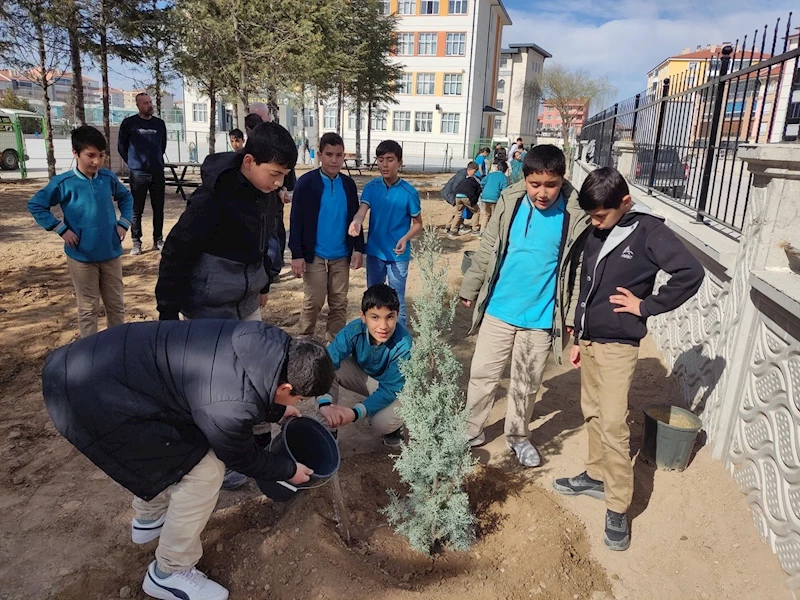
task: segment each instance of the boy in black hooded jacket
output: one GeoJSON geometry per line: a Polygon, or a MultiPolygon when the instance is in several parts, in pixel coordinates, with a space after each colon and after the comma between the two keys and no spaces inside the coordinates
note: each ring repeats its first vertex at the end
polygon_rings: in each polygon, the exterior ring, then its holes
{"type": "Polygon", "coordinates": [[[575,342],[569,361],[581,371],[581,405],[589,438],[589,449],[585,472],[575,477],[556,479],[553,483],[554,490],[567,495],[585,494],[606,501],[605,544],[610,550],[626,550],[630,543],[630,529],[626,514],[633,496],[633,469],[630,457],[628,417],[628,393],[637,361],[640,340],[647,334],[646,318],[677,309],[697,292],[704,278],[704,268],[659,217],[651,213],[647,207],[632,202],[627,184],[621,174],[613,168],[603,167],[589,174],[579,193],[579,204],[591,217],[594,228],[585,242],[579,301],[575,319],[575,342]],[[656,276],[661,269],[671,278],[653,295],[656,276]]]}

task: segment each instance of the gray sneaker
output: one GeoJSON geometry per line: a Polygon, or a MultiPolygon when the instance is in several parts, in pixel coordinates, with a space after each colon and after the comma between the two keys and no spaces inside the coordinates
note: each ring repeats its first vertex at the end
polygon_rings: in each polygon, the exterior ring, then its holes
{"type": "Polygon", "coordinates": [[[481,431],[476,437],[469,439],[469,447],[478,447],[485,444],[486,440],[485,436],[485,432],[481,431]]]}
{"type": "Polygon", "coordinates": [[[241,473],[226,468],[221,489],[228,491],[231,491],[237,489],[245,484],[248,477],[241,473]]]}
{"type": "Polygon", "coordinates": [[[383,442],[387,447],[394,448],[400,448],[404,439],[403,435],[402,426],[396,430],[390,433],[383,435],[383,442]]]}
{"type": "Polygon", "coordinates": [[[133,244],[130,254],[132,256],[142,255],[142,246],[141,241],[134,241],[133,244]]]}
{"type": "Polygon", "coordinates": [[[162,251],[164,247],[164,241],[163,239],[159,239],[155,241],[154,240],[153,250],[158,251],[162,251]]]}
{"type": "Polygon", "coordinates": [[[630,545],[630,526],[626,514],[607,510],[606,514],[605,527],[604,542],[607,548],[616,551],[624,551],[628,549],[630,545]]]}
{"type": "Polygon", "coordinates": [[[584,472],[579,475],[572,477],[555,479],[552,484],[553,489],[561,494],[570,496],[581,495],[586,495],[596,499],[605,500],[604,489],[604,482],[595,480],[588,476],[587,472],[584,472]]]}
{"type": "Polygon", "coordinates": [[[528,439],[523,441],[509,444],[509,449],[513,451],[521,465],[531,468],[540,466],[541,462],[541,457],[536,449],[528,439]]]}

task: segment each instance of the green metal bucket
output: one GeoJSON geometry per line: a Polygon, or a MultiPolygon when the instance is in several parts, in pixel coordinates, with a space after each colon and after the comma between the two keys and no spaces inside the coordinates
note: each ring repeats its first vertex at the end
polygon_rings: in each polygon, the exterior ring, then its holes
{"type": "Polygon", "coordinates": [[[688,465],[696,438],[702,426],[702,420],[689,411],[679,407],[667,405],[648,405],[642,409],[645,417],[640,455],[642,459],[662,470],[672,470],[683,471],[688,465]]]}

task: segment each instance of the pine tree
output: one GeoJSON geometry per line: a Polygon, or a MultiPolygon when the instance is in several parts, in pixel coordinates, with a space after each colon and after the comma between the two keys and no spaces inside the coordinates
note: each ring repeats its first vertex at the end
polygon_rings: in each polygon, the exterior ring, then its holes
{"type": "Polygon", "coordinates": [[[416,317],[412,318],[412,325],[417,335],[410,359],[401,368],[405,378],[405,385],[400,395],[400,414],[404,419],[409,435],[409,443],[403,447],[395,466],[402,480],[410,489],[409,496],[401,497],[393,490],[389,490],[390,504],[384,511],[396,532],[407,537],[412,547],[426,555],[439,545],[459,550],[468,550],[474,538],[474,516],[470,513],[464,479],[472,472],[474,463],[470,453],[466,432],[467,415],[463,395],[458,385],[461,366],[442,334],[452,326],[456,301],[449,293],[446,265],[441,264],[441,245],[434,230],[428,227],[423,236],[419,249],[413,253],[422,275],[422,292],[414,301],[416,317]]]}

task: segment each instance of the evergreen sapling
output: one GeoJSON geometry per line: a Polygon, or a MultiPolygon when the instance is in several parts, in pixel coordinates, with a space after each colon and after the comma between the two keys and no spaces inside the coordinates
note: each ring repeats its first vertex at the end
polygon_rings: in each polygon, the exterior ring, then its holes
{"type": "Polygon", "coordinates": [[[474,517],[470,512],[464,478],[472,472],[474,464],[467,441],[465,401],[457,383],[462,368],[442,334],[451,328],[455,313],[456,299],[448,291],[447,265],[441,263],[441,245],[434,230],[428,227],[423,235],[419,249],[413,253],[422,275],[422,291],[414,300],[415,316],[411,320],[416,335],[411,357],[401,368],[406,382],[400,396],[400,415],[404,418],[409,436],[409,443],[404,445],[394,467],[411,491],[406,497],[401,497],[393,490],[389,490],[390,504],[383,510],[396,532],[407,537],[413,548],[427,555],[439,545],[467,551],[474,539],[474,517]]]}

